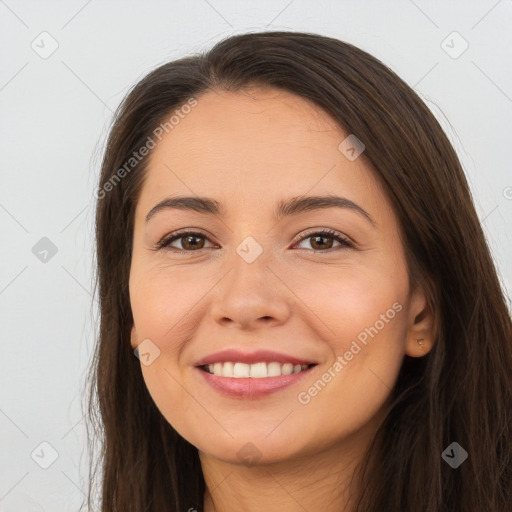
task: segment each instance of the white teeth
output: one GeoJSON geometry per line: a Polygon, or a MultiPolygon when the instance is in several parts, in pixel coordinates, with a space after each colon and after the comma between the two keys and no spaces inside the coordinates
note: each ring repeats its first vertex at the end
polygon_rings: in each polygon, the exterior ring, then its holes
{"type": "Polygon", "coordinates": [[[271,362],[269,363],[261,362],[253,364],[247,364],[239,362],[227,362],[223,363],[220,362],[206,365],[208,369],[209,373],[219,376],[237,378],[264,378],[290,374],[299,372],[307,369],[309,365],[304,365],[288,363],[271,362]]]}
{"type": "Polygon", "coordinates": [[[281,369],[281,373],[284,375],[288,375],[292,373],[293,371],[294,365],[290,363],[284,363],[281,369]]]}
{"type": "Polygon", "coordinates": [[[238,378],[246,378],[250,376],[250,365],[238,362],[234,364],[233,377],[238,378]]]}
{"type": "Polygon", "coordinates": [[[277,362],[272,362],[267,365],[268,375],[268,377],[279,376],[281,375],[281,364],[277,362]]]}
{"type": "MultiPolygon", "coordinates": [[[[233,377],[234,373],[234,364],[231,362],[227,362],[222,365],[221,370],[223,376],[229,377],[233,377]]],[[[220,370],[219,373],[220,375],[220,370]]]]}
{"type": "Polygon", "coordinates": [[[267,367],[266,363],[262,362],[258,363],[249,365],[245,365],[245,366],[249,366],[249,371],[250,377],[255,378],[263,378],[267,377],[267,367]]]}

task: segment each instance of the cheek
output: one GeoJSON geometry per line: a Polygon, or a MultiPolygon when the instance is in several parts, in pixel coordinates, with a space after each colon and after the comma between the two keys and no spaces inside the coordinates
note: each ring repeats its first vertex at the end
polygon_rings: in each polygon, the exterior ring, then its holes
{"type": "Polygon", "coordinates": [[[330,299],[324,299],[321,305],[322,318],[335,332],[334,338],[324,340],[332,353],[329,361],[299,389],[296,399],[299,404],[296,418],[301,418],[300,425],[316,432],[321,432],[326,445],[361,429],[378,417],[390,395],[399,372],[404,355],[403,340],[403,313],[405,309],[400,301],[388,293],[379,294],[377,288],[362,286],[349,289],[342,286],[330,291],[330,299]]]}
{"type": "MultiPolygon", "coordinates": [[[[403,359],[403,339],[405,287],[402,277],[385,272],[380,268],[319,266],[294,270],[280,269],[290,290],[281,287],[282,301],[293,299],[293,321],[302,324],[307,337],[316,336],[319,342],[332,353],[332,360],[324,362],[323,369],[301,387],[303,402],[296,395],[290,398],[297,415],[296,420],[283,426],[281,436],[275,434],[275,442],[285,443],[289,436],[300,438],[304,431],[321,433],[326,443],[361,427],[377,412],[389,395],[403,359]]],[[[154,340],[161,350],[161,356],[150,366],[142,368],[144,381],[156,405],[167,420],[182,436],[207,449],[213,441],[196,425],[208,420],[204,412],[184,389],[190,385],[180,367],[180,352],[197,329],[199,321],[205,321],[206,307],[211,306],[207,294],[223,272],[195,272],[188,268],[162,267],[130,280],[130,293],[139,342],[146,338],[154,340]]],[[[239,424],[235,417],[234,424],[229,426],[230,431],[252,432],[251,422],[239,424]]],[[[282,416],[282,409],[274,415],[276,424],[282,416]]],[[[254,425],[259,421],[256,415],[254,425]]]]}
{"type": "Polygon", "coordinates": [[[180,366],[180,357],[182,349],[193,332],[191,323],[194,319],[191,313],[201,294],[199,288],[190,281],[190,273],[176,271],[176,269],[160,268],[147,270],[143,274],[132,274],[130,281],[130,298],[137,335],[137,344],[149,338],[159,349],[159,355],[147,366],[141,363],[142,376],[154,403],[161,413],[174,428],[183,435],[188,431],[186,419],[190,406],[190,395],[184,391],[184,380],[180,366]]]}
{"type": "Polygon", "coordinates": [[[194,306],[207,289],[206,285],[202,287],[196,285],[189,271],[182,272],[178,269],[162,268],[156,268],[139,275],[134,274],[130,281],[130,300],[139,342],[146,338],[154,340],[162,350],[174,350],[176,341],[183,335],[184,326],[187,326],[187,318],[192,311],[194,306]]]}
{"type": "Polygon", "coordinates": [[[335,270],[328,268],[324,271],[316,271],[314,275],[295,281],[294,291],[317,317],[316,323],[321,322],[328,330],[324,339],[338,340],[335,348],[341,352],[349,349],[351,340],[359,338],[362,343],[373,334],[373,337],[384,337],[402,331],[402,325],[405,315],[401,313],[406,294],[403,276],[377,271],[367,268],[356,269],[350,268],[335,270]]]}
{"type": "MultiPolygon", "coordinates": [[[[331,268],[324,276],[317,272],[313,280],[315,286],[303,284],[294,290],[315,314],[319,337],[328,347],[331,353],[330,359],[325,365],[326,374],[323,380],[329,390],[321,393],[323,397],[318,401],[328,407],[329,401],[344,397],[345,405],[350,404],[349,410],[363,412],[366,408],[360,409],[361,404],[379,406],[391,390],[398,374],[403,359],[405,348],[406,318],[405,312],[406,282],[402,276],[365,269],[360,270],[344,269],[337,273],[331,268]]],[[[319,382],[318,389],[323,390],[323,384],[319,382]]]]}

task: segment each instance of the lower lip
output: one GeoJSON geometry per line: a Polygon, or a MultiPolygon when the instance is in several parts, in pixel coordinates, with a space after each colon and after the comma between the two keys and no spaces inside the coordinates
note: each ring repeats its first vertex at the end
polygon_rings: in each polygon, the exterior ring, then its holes
{"type": "Polygon", "coordinates": [[[252,399],[258,398],[275,393],[291,386],[301,381],[305,376],[309,375],[316,365],[297,373],[273,377],[259,378],[237,378],[216,376],[197,367],[194,368],[211,387],[223,394],[233,398],[252,399]]]}

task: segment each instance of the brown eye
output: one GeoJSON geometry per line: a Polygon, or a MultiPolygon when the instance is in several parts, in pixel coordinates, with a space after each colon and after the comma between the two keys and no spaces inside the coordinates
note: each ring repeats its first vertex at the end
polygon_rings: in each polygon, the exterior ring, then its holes
{"type": "Polygon", "coordinates": [[[203,248],[204,244],[204,238],[201,242],[201,237],[193,235],[184,235],[186,236],[182,236],[177,240],[181,240],[182,246],[184,249],[188,250],[193,249],[191,250],[199,249],[203,248]]]}
{"type": "MultiPolygon", "coordinates": [[[[191,252],[198,251],[205,248],[205,243],[208,239],[206,236],[199,232],[184,231],[162,239],[154,248],[153,250],[166,249],[172,252],[191,252]],[[179,241],[181,247],[172,244],[179,241]]],[[[339,243],[339,248],[350,248],[354,245],[343,235],[336,231],[326,229],[317,232],[313,232],[303,237],[299,242],[300,244],[306,240],[311,239],[309,244],[314,252],[326,252],[337,249],[333,245],[335,241],[339,243]]]]}
{"type": "Polygon", "coordinates": [[[352,243],[350,243],[346,237],[340,233],[332,230],[323,230],[319,232],[314,232],[307,235],[300,240],[300,243],[311,238],[309,244],[313,251],[320,252],[326,252],[333,248],[334,241],[339,242],[340,246],[346,248],[353,247],[352,243]]]}
{"type": "Polygon", "coordinates": [[[327,249],[331,248],[334,242],[333,237],[322,235],[311,236],[311,246],[316,250],[323,249],[327,249]]]}
{"type": "Polygon", "coordinates": [[[207,237],[201,233],[197,232],[181,232],[170,237],[162,239],[155,247],[156,250],[166,248],[174,252],[193,252],[204,248],[207,237]],[[180,243],[181,247],[170,245],[176,241],[180,243]]]}

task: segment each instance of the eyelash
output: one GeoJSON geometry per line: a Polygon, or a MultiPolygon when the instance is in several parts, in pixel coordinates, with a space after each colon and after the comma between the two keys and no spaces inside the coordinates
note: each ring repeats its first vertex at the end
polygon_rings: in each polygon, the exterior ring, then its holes
{"type": "MultiPolygon", "coordinates": [[[[178,253],[190,252],[191,253],[200,251],[202,249],[194,250],[178,249],[169,247],[170,244],[175,241],[186,236],[193,236],[208,239],[204,234],[200,232],[188,231],[183,231],[175,232],[160,240],[152,249],[156,251],[166,248],[165,249],[171,252],[178,253]]],[[[343,248],[354,248],[354,245],[345,236],[338,232],[330,229],[323,229],[323,230],[311,232],[305,235],[294,244],[299,243],[308,238],[316,236],[325,236],[330,237],[341,243],[341,247],[338,247],[338,249],[343,248]]],[[[320,250],[310,249],[314,252],[319,253],[333,252],[332,251],[337,250],[337,248],[331,248],[326,250],[320,250]]]]}

